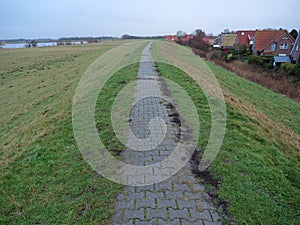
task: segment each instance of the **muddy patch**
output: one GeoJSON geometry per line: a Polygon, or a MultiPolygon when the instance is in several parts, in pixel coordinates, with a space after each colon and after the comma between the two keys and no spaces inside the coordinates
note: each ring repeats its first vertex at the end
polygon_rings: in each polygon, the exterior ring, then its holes
{"type": "Polygon", "coordinates": [[[207,184],[212,187],[208,190],[204,191],[212,198],[212,200],[216,205],[222,209],[223,213],[223,218],[225,218],[227,224],[233,225],[237,225],[229,215],[228,210],[230,204],[226,199],[221,199],[218,193],[217,193],[220,187],[222,182],[221,179],[216,178],[211,175],[209,170],[207,169],[203,171],[199,171],[199,168],[200,160],[202,157],[203,152],[200,148],[196,148],[189,162],[191,169],[192,173],[197,177],[201,179],[200,180],[203,185],[207,185],[207,184]]]}

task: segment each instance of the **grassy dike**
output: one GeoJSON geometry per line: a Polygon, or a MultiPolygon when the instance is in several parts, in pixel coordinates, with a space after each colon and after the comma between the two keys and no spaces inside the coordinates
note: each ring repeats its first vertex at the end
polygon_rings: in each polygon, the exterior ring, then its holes
{"type": "MultiPolygon", "coordinates": [[[[126,42],[113,41],[100,44],[32,49],[23,49],[4,51],[0,51],[0,89],[1,93],[0,160],[0,224],[108,224],[109,219],[113,212],[113,203],[122,186],[109,181],[95,173],[82,157],[74,139],[72,123],[72,102],[76,87],[83,73],[92,62],[102,54],[126,42]]],[[[113,94],[118,92],[121,87],[119,80],[128,81],[135,78],[137,70],[137,65],[133,65],[120,71],[108,81],[100,95],[96,110],[108,112],[112,104],[113,94]]],[[[112,149],[121,149],[122,147],[119,143],[111,139],[110,127],[102,126],[101,139],[112,149]]],[[[107,124],[108,113],[102,115],[96,114],[98,125],[107,124]]]]}
{"type": "MultiPolygon", "coordinates": [[[[299,151],[297,144],[299,136],[300,108],[299,104],[269,90],[251,82],[212,64],[207,62],[217,78],[225,94],[227,110],[227,126],[224,143],[218,156],[209,169],[212,176],[221,181],[217,191],[220,199],[230,202],[228,212],[237,224],[298,224],[300,220],[300,184],[299,151]]],[[[203,93],[195,81],[177,68],[163,63],[157,63],[162,76],[175,82],[185,89],[197,107],[200,120],[200,130],[199,144],[204,150],[209,136],[210,125],[210,115],[209,106],[203,93]]]]}

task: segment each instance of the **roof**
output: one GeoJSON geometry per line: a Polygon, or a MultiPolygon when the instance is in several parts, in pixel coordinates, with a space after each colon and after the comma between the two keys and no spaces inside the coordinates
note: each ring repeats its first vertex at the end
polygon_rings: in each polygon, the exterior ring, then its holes
{"type": "Polygon", "coordinates": [[[274,56],[274,62],[277,63],[288,63],[286,62],[290,63],[291,61],[289,57],[287,56],[274,56]]]}
{"type": "Polygon", "coordinates": [[[212,44],[210,43],[213,42],[215,38],[214,36],[207,36],[203,38],[203,41],[208,44],[212,44]]]}
{"type": "Polygon", "coordinates": [[[186,35],[180,39],[182,40],[180,41],[184,42],[188,41],[194,38],[194,36],[192,35],[186,35]]]}
{"type": "Polygon", "coordinates": [[[255,32],[257,31],[254,30],[239,30],[237,33],[237,43],[239,44],[246,45],[248,48],[250,45],[250,41],[253,41],[255,36],[255,32]]]}
{"type": "Polygon", "coordinates": [[[221,46],[226,47],[233,47],[236,41],[237,34],[235,33],[222,33],[221,42],[221,46]]]}
{"type": "Polygon", "coordinates": [[[165,37],[166,40],[178,41],[178,36],[176,35],[168,35],[166,36],[165,37]]]}
{"type": "Polygon", "coordinates": [[[285,35],[293,42],[294,42],[294,38],[285,30],[257,30],[256,33],[256,50],[263,50],[269,46],[272,42],[276,42],[278,40],[284,35],[285,35]]]}

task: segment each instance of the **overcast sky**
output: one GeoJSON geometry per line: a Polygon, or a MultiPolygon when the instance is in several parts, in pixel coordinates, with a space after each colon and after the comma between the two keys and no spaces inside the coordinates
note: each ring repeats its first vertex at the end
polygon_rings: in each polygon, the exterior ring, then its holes
{"type": "Polygon", "coordinates": [[[175,34],[177,30],[182,30],[188,33],[192,32],[198,28],[204,29],[206,33],[211,33],[218,34],[226,28],[232,30],[243,29],[284,28],[290,30],[293,28],[300,29],[300,0],[287,0],[283,1],[275,0],[251,0],[247,1],[243,0],[50,0],[1,0],[0,27],[0,39],[23,38],[54,38],[70,36],[120,36],[126,33],[134,35],[156,35],[175,34]]]}

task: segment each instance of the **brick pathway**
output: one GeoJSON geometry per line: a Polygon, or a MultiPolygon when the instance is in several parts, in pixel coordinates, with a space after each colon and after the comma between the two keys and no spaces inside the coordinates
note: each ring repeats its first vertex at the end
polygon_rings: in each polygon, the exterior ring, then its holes
{"type": "MultiPolygon", "coordinates": [[[[121,194],[117,196],[117,200],[115,208],[116,212],[112,219],[113,224],[134,224],[136,225],[143,224],[147,225],[166,224],[182,225],[187,224],[221,225],[220,217],[215,206],[210,202],[210,198],[205,192],[204,188],[194,176],[191,171],[190,165],[188,164],[176,174],[176,175],[161,183],[145,186],[126,186],[121,194]]],[[[153,134],[157,134],[151,136],[154,147],[158,141],[160,144],[155,149],[146,151],[135,151],[131,149],[127,149],[124,153],[124,162],[135,165],[143,166],[152,165],[165,159],[170,155],[177,144],[180,131],[179,123],[170,114],[176,115],[176,110],[157,96],[163,96],[154,61],[151,56],[151,42],[144,50],[142,56],[138,73],[136,88],[135,99],[140,99],[141,97],[148,96],[138,101],[131,111],[130,120],[130,126],[134,135],[138,138],[143,139],[150,137],[149,121],[157,116],[166,121],[166,138],[160,143],[161,128],[150,127],[153,134]]],[[[128,174],[124,174],[124,178],[131,184],[136,178],[137,183],[142,181],[134,176],[128,174]],[[128,179],[134,179],[129,182],[128,179]]],[[[133,140],[128,139],[129,146],[134,146],[133,140]]]]}

